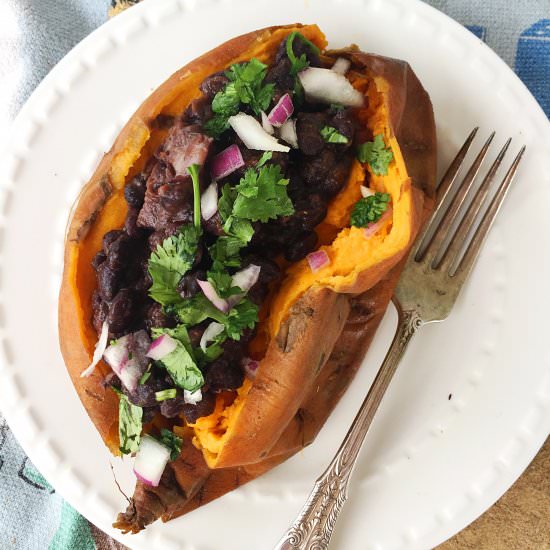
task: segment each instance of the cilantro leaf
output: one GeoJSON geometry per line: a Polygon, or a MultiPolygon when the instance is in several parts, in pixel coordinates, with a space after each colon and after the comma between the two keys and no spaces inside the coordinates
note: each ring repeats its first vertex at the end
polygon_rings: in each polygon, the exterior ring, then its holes
{"type": "Polygon", "coordinates": [[[249,62],[245,63],[232,65],[226,73],[231,82],[228,86],[234,84],[235,91],[241,103],[245,104],[250,106],[256,115],[267,109],[273,96],[274,90],[274,84],[261,85],[267,73],[267,66],[256,58],[252,58],[249,62]]]}
{"type": "Polygon", "coordinates": [[[170,456],[170,460],[173,461],[177,459],[181,452],[183,440],[171,431],[163,428],[160,432],[159,442],[169,448],[171,452],[170,456]]]}
{"type": "Polygon", "coordinates": [[[241,104],[248,105],[256,115],[267,109],[273,97],[274,91],[274,84],[262,84],[267,72],[267,66],[254,57],[249,62],[232,65],[225,73],[230,81],[225,88],[216,94],[212,102],[212,110],[214,115],[205,125],[205,129],[210,136],[218,137],[229,128],[228,119],[239,112],[241,104]]]}
{"type": "Polygon", "coordinates": [[[325,142],[330,143],[346,144],[349,141],[348,138],[337,131],[336,128],[329,126],[324,126],[320,132],[325,142]]]}
{"type": "Polygon", "coordinates": [[[290,215],[294,213],[294,207],[287,193],[288,179],[284,179],[279,165],[264,165],[258,171],[252,168],[248,169],[243,177],[235,188],[237,196],[233,205],[233,212],[234,216],[252,221],[260,221],[264,223],[277,217],[290,215]]]}
{"type": "Polygon", "coordinates": [[[239,267],[241,264],[240,251],[245,245],[242,239],[234,236],[221,236],[209,248],[209,253],[213,261],[212,269],[215,270],[220,271],[225,267],[239,267]]]}
{"type": "Polygon", "coordinates": [[[298,39],[308,46],[314,54],[319,54],[319,48],[306,38],[299,32],[292,32],[288,37],[286,43],[286,52],[291,64],[291,75],[294,76],[299,72],[309,66],[309,62],[304,52],[299,58],[294,54],[293,45],[295,39],[298,39]]]}
{"type": "Polygon", "coordinates": [[[165,240],[151,255],[148,265],[148,269],[153,281],[149,291],[151,298],[163,305],[178,303],[182,299],[177,290],[177,286],[182,277],[193,265],[201,233],[200,229],[190,225],[181,227],[179,232],[165,240]]]}
{"type": "Polygon", "coordinates": [[[357,157],[359,161],[363,163],[367,162],[375,175],[387,175],[389,163],[393,160],[393,154],[390,147],[386,148],[382,134],[379,134],[375,136],[373,143],[368,141],[362,144],[358,148],[358,152],[357,157]]]}
{"type": "Polygon", "coordinates": [[[253,303],[250,299],[245,298],[232,308],[227,315],[225,323],[225,332],[230,339],[239,340],[242,333],[246,328],[252,329],[258,321],[258,313],[259,309],[257,305],[253,303]]]}
{"type": "Polygon", "coordinates": [[[150,377],[152,373],[151,370],[151,363],[149,363],[146,370],[140,378],[139,381],[139,385],[144,385],[146,382],[150,377]]]}
{"type": "Polygon", "coordinates": [[[214,287],[218,295],[222,298],[227,298],[242,293],[242,290],[238,287],[232,285],[232,276],[221,270],[210,270],[207,274],[207,279],[214,287]]]}
{"type": "Polygon", "coordinates": [[[376,192],[375,194],[361,199],[355,204],[351,214],[351,225],[358,227],[365,227],[371,223],[378,221],[382,215],[387,210],[391,196],[387,193],[376,192]]]}
{"type": "Polygon", "coordinates": [[[228,235],[236,237],[244,243],[248,243],[253,236],[254,230],[250,222],[245,219],[241,219],[233,214],[234,204],[237,197],[237,191],[228,184],[222,188],[222,192],[218,203],[218,207],[222,221],[224,222],[223,229],[228,235]]]}
{"type": "MultiPolygon", "coordinates": [[[[166,369],[178,388],[194,391],[198,389],[204,385],[204,379],[202,373],[196,364],[188,333],[185,325],[179,325],[173,329],[161,328],[153,328],[152,333],[155,338],[163,334],[167,334],[177,340],[178,344],[175,350],[161,359],[160,362],[166,369]]],[[[198,323],[189,323],[190,326],[198,323]]]]}
{"type": "Polygon", "coordinates": [[[209,318],[213,319],[221,323],[225,322],[225,315],[219,310],[201,293],[200,293],[190,298],[183,300],[181,304],[175,307],[175,312],[180,321],[187,326],[193,326],[200,323],[209,318]]]}
{"type": "Polygon", "coordinates": [[[143,409],[131,403],[126,395],[119,393],[119,447],[122,454],[129,454],[138,450],[141,438],[143,409]]]}

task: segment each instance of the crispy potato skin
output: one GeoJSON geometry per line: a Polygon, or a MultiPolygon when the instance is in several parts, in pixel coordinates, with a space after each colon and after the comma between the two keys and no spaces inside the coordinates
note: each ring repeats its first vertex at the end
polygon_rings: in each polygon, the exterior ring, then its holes
{"type": "MultiPolygon", "coordinates": [[[[159,488],[148,488],[138,482],[132,505],[125,514],[120,514],[115,526],[125,531],[137,532],[159,517],[166,521],[214,499],[271,469],[312,441],[353,378],[390,300],[404,261],[405,251],[361,274],[353,288],[344,289],[345,294],[312,287],[296,302],[273,340],[232,432],[217,458],[214,470],[207,467],[201,454],[187,438],[180,457],[168,465],[159,488]]],[[[118,156],[128,142],[146,133],[157,115],[188,88],[190,75],[211,73],[239,58],[277,32],[301,29],[300,25],[262,29],[234,39],[207,53],[176,72],[144,102],[125,127],[78,198],[70,218],[66,236],[65,265],[59,303],[60,346],[72,381],[90,417],[112,452],[118,453],[118,401],[113,391],[104,389],[102,381],[109,368],[101,363],[90,378],[80,378],[80,374],[89,364],[95,339],[89,318],[91,313],[91,287],[83,284],[82,280],[93,280],[93,274],[80,255],[92,256],[98,249],[99,239],[106,230],[122,226],[126,211],[112,207],[120,203],[124,177],[112,170],[118,156]]],[[[435,126],[432,107],[428,95],[407,63],[351,50],[342,52],[369,76],[383,78],[389,85],[389,125],[400,146],[414,194],[413,238],[432,207],[435,190],[436,158],[435,126]]],[[[317,41],[325,41],[319,31],[317,41]]]]}

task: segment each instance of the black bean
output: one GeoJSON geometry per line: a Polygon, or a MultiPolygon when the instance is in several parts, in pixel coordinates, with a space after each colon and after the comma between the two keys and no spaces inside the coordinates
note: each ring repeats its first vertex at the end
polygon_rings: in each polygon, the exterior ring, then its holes
{"type": "Polygon", "coordinates": [[[102,263],[106,260],[106,256],[104,252],[103,251],[99,251],[94,257],[92,261],[92,266],[97,272],[97,270],[102,263]]]}
{"type": "Polygon", "coordinates": [[[326,144],[324,139],[321,134],[321,129],[327,125],[328,117],[326,113],[310,113],[300,112],[297,117],[296,127],[299,149],[306,155],[311,156],[318,155],[322,151],[326,144]]]}
{"type": "Polygon", "coordinates": [[[205,96],[211,99],[219,92],[225,89],[226,85],[229,83],[229,79],[225,76],[224,72],[219,72],[213,74],[209,76],[201,83],[199,87],[205,96]]]}
{"type": "Polygon", "coordinates": [[[162,306],[158,303],[153,303],[148,307],[146,315],[146,325],[149,329],[154,327],[161,328],[165,328],[170,327],[174,324],[169,317],[163,312],[162,306]]]}
{"type": "Polygon", "coordinates": [[[316,233],[312,231],[297,234],[296,240],[284,251],[284,258],[291,262],[295,262],[302,259],[316,247],[318,238],[316,233]]]}
{"type": "Polygon", "coordinates": [[[126,201],[130,207],[134,208],[139,210],[143,205],[146,188],[146,178],[140,174],[134,178],[125,186],[124,191],[124,196],[126,201]]]}
{"type": "Polygon", "coordinates": [[[112,243],[122,235],[123,235],[123,231],[119,230],[111,230],[104,235],[103,240],[103,251],[108,254],[108,250],[112,243]]]}
{"type": "Polygon", "coordinates": [[[205,378],[206,385],[215,393],[226,390],[232,390],[237,389],[242,385],[244,378],[244,373],[239,365],[228,361],[222,356],[209,365],[205,378]]]}
{"type": "Polygon", "coordinates": [[[188,330],[189,337],[192,347],[195,348],[199,347],[202,336],[209,322],[206,322],[199,325],[193,327],[188,330]]]}
{"type": "Polygon", "coordinates": [[[205,280],[206,276],[204,272],[199,271],[183,276],[178,285],[177,289],[180,294],[183,298],[190,298],[197,294],[201,290],[198,284],[197,280],[205,280]]]}
{"type": "Polygon", "coordinates": [[[109,306],[109,310],[107,318],[109,325],[110,331],[116,334],[123,332],[132,326],[136,321],[135,317],[137,310],[136,296],[134,291],[130,289],[121,289],[116,295],[109,306]]]}
{"type": "Polygon", "coordinates": [[[138,239],[145,235],[146,230],[140,227],[138,227],[137,222],[139,211],[137,208],[129,207],[126,218],[125,223],[125,228],[126,232],[131,238],[138,239]]]}
{"type": "Polygon", "coordinates": [[[327,207],[325,201],[318,195],[314,194],[309,196],[307,199],[303,199],[295,202],[295,212],[293,217],[297,219],[300,227],[304,230],[311,230],[321,223],[326,216],[327,212],[327,207]]]}
{"type": "Polygon", "coordinates": [[[95,302],[93,306],[93,318],[92,320],[94,328],[99,337],[101,333],[103,323],[107,317],[108,311],[108,306],[107,302],[103,302],[99,297],[99,302],[95,302]]]}
{"type": "Polygon", "coordinates": [[[113,299],[120,286],[121,278],[121,273],[119,270],[115,270],[110,267],[106,261],[99,266],[97,271],[98,289],[99,293],[104,300],[109,301],[113,299]]]}
{"type": "Polygon", "coordinates": [[[137,243],[126,235],[122,234],[110,244],[107,253],[107,262],[112,269],[122,269],[128,266],[132,259],[136,248],[137,243]]]}
{"type": "Polygon", "coordinates": [[[120,390],[121,388],[121,382],[117,375],[113,372],[109,372],[105,377],[103,381],[102,380],[102,385],[105,387],[113,387],[120,390]]]}
{"type": "Polygon", "coordinates": [[[195,405],[191,404],[185,404],[183,407],[183,413],[187,422],[190,423],[195,423],[198,418],[210,415],[214,411],[216,402],[216,397],[213,393],[202,390],[202,400],[195,405]]]}
{"type": "Polygon", "coordinates": [[[221,217],[218,210],[212,217],[207,220],[203,220],[203,226],[205,231],[213,235],[219,236],[226,235],[223,229],[223,225],[221,217]]]}

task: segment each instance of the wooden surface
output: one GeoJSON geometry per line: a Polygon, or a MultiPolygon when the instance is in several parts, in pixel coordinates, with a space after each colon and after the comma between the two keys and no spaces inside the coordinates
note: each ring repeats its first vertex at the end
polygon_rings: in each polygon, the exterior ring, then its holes
{"type": "Polygon", "coordinates": [[[437,550],[550,550],[550,437],[529,467],[502,498],[479,518],[462,531],[437,548],[437,550]]]}

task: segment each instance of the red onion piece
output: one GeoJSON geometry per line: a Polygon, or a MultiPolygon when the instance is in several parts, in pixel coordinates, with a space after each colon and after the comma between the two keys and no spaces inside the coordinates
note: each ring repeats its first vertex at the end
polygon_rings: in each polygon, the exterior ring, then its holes
{"type": "Polygon", "coordinates": [[[141,440],[139,448],[137,452],[134,464],[134,472],[137,478],[142,482],[150,486],[157,487],[167,464],[170,459],[170,450],[164,445],[160,443],[151,436],[146,435],[141,440]]]}
{"type": "Polygon", "coordinates": [[[335,62],[331,68],[331,70],[339,74],[345,75],[349,69],[351,65],[351,63],[348,59],[340,57],[335,62]]]}
{"type": "Polygon", "coordinates": [[[87,377],[91,375],[95,369],[97,365],[102,358],[105,351],[107,347],[108,339],[109,327],[107,322],[103,322],[102,327],[101,333],[95,348],[91,364],[81,373],[80,377],[87,377]]]}
{"type": "Polygon", "coordinates": [[[262,110],[261,115],[262,127],[268,134],[273,135],[274,133],[274,129],[272,125],[271,125],[265,112],[263,111],[262,110]]]}
{"type": "Polygon", "coordinates": [[[316,272],[326,266],[330,264],[330,259],[325,250],[319,250],[314,252],[307,255],[306,257],[310,268],[312,272],[316,272]]]}
{"type": "Polygon", "coordinates": [[[280,137],[286,142],[291,145],[294,149],[298,149],[298,143],[296,127],[296,119],[288,119],[282,126],[280,129],[280,137]]]}
{"type": "Polygon", "coordinates": [[[211,302],[216,308],[225,313],[230,309],[228,302],[220,297],[213,286],[210,282],[206,281],[196,280],[205,295],[211,302]]]}
{"type": "Polygon", "coordinates": [[[200,346],[203,351],[205,351],[208,343],[214,339],[217,336],[222,333],[224,329],[224,325],[220,323],[216,322],[211,322],[205,330],[202,335],[200,341],[200,346]]]}
{"type": "Polygon", "coordinates": [[[262,267],[250,263],[250,265],[234,274],[232,278],[232,286],[240,288],[243,292],[235,295],[230,296],[227,300],[229,304],[230,308],[241,301],[241,300],[257,281],[262,267]]]}
{"type": "Polygon", "coordinates": [[[186,404],[190,404],[195,405],[201,401],[202,401],[202,394],[201,389],[198,389],[197,391],[191,392],[187,390],[183,390],[184,397],[184,401],[186,404]]]}
{"type": "Polygon", "coordinates": [[[242,365],[247,375],[250,379],[254,379],[257,373],[257,370],[260,364],[259,361],[254,360],[248,357],[244,357],[242,361],[242,365]]]}
{"type": "Polygon", "coordinates": [[[259,265],[251,264],[243,269],[235,273],[232,278],[232,286],[238,287],[245,292],[251,289],[253,285],[257,282],[261,269],[259,265]]]}
{"type": "Polygon", "coordinates": [[[233,144],[215,156],[212,162],[211,171],[212,178],[216,180],[220,179],[230,174],[244,165],[244,161],[238,145],[233,144]]]}
{"type": "Polygon", "coordinates": [[[177,340],[166,334],[163,334],[157,338],[152,342],[146,355],[152,359],[156,361],[160,360],[175,350],[178,344],[177,340]]]}
{"type": "Polygon", "coordinates": [[[210,219],[217,212],[218,208],[218,193],[217,184],[213,181],[206,190],[201,197],[201,215],[205,221],[210,219]]]}
{"type": "Polygon", "coordinates": [[[287,119],[293,114],[294,108],[292,100],[289,94],[287,93],[281,97],[277,103],[269,113],[268,118],[269,123],[273,126],[278,127],[282,126],[287,119]]]}
{"type": "Polygon", "coordinates": [[[259,122],[253,117],[242,112],[233,116],[228,119],[230,125],[244,143],[248,149],[270,151],[288,152],[290,148],[279,143],[276,138],[270,135],[264,130],[259,122]]]}
{"type": "Polygon", "coordinates": [[[310,67],[297,74],[308,98],[328,103],[338,103],[345,106],[358,107],[362,107],[364,99],[363,94],[354,88],[344,75],[339,74],[329,69],[313,67],[310,67]]]}
{"type": "Polygon", "coordinates": [[[127,345],[128,343],[128,336],[123,336],[107,347],[103,355],[103,357],[115,373],[120,377],[120,376],[128,361],[129,354],[127,345]]]}
{"type": "Polygon", "coordinates": [[[392,208],[388,206],[388,208],[382,215],[378,221],[368,224],[364,229],[364,236],[369,237],[375,234],[379,230],[380,230],[383,224],[391,217],[392,213],[392,208]]]}
{"type": "Polygon", "coordinates": [[[363,185],[361,185],[360,188],[361,194],[363,198],[374,195],[375,193],[374,191],[367,187],[363,185]]]}

